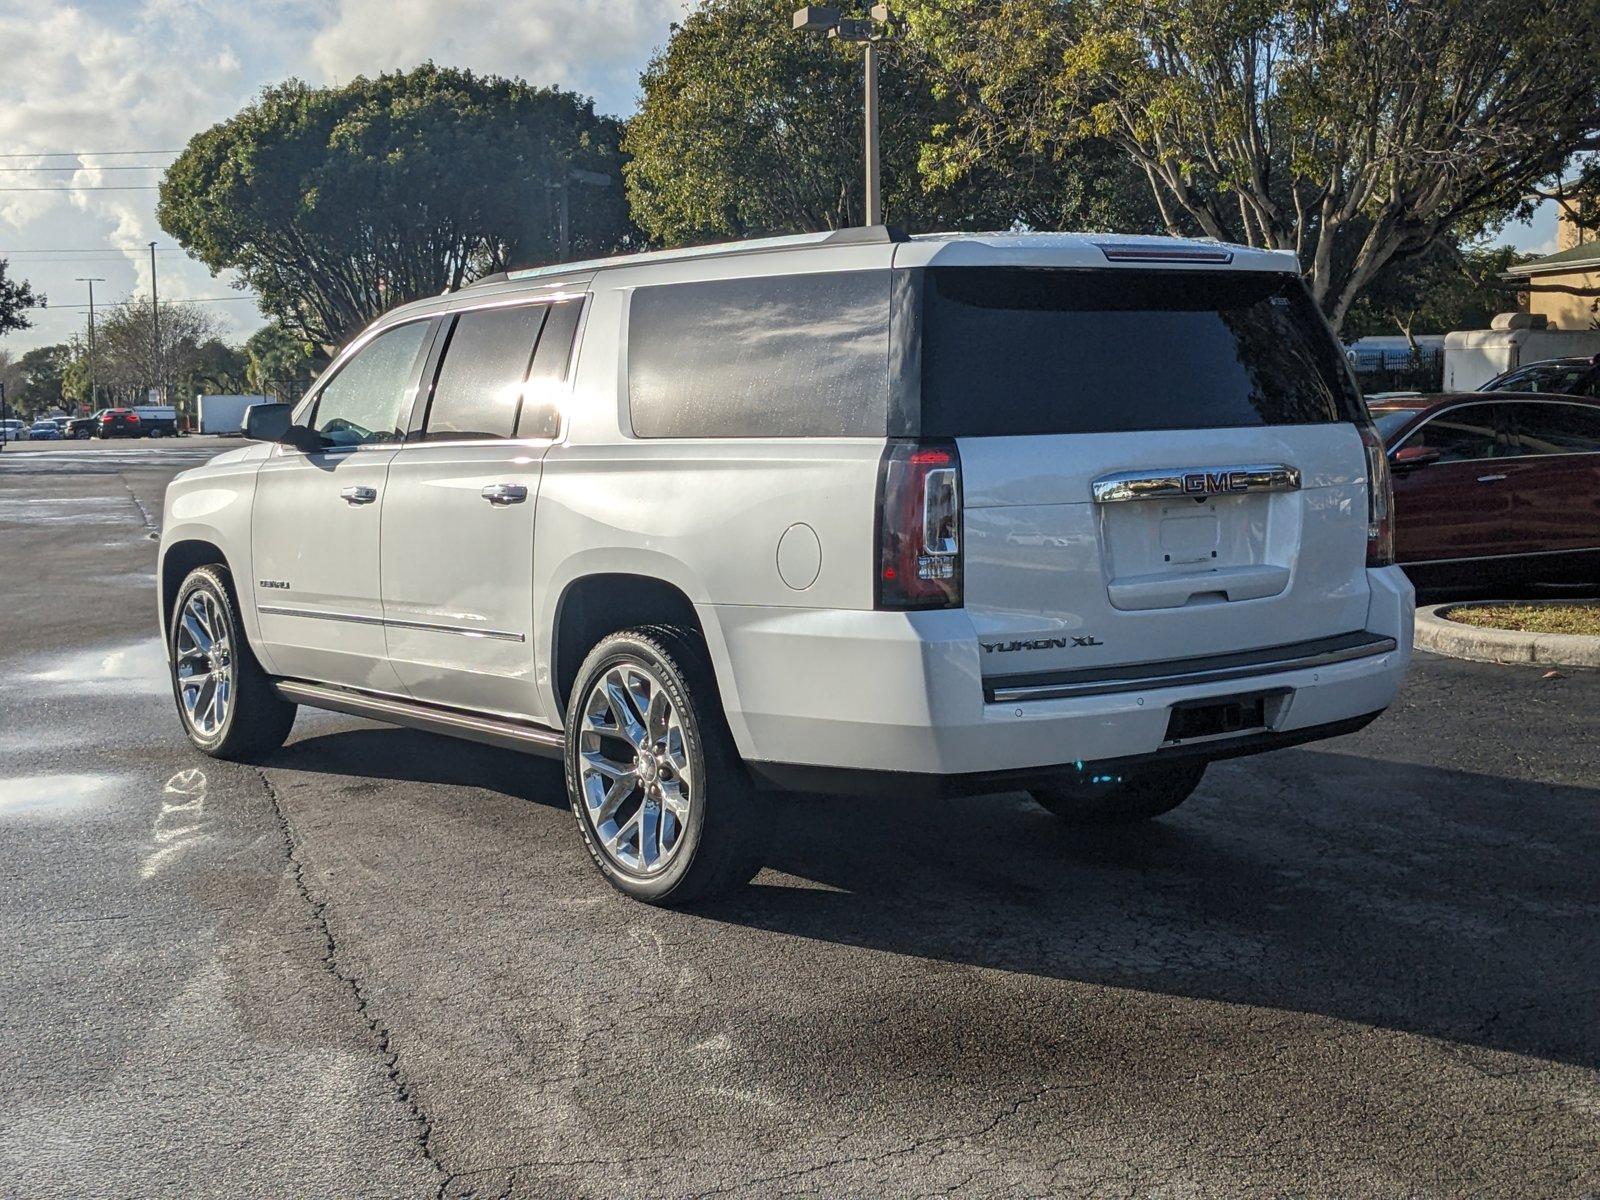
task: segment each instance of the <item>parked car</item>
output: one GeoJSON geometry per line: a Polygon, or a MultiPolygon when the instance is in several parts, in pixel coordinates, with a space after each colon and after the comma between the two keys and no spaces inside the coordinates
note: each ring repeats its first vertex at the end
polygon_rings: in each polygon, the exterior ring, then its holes
{"type": "Polygon", "coordinates": [[[88,416],[76,417],[69,417],[64,431],[65,436],[75,439],[87,439],[95,435],[99,427],[101,419],[108,410],[100,409],[88,416]]]}
{"type": "Polygon", "coordinates": [[[1155,817],[1191,795],[1209,762],[1360,729],[1393,700],[1410,655],[1413,591],[1390,555],[1386,459],[1336,343],[1304,287],[1293,255],[1199,242],[1062,235],[900,236],[881,228],[641,255],[513,273],[390,312],[349,345],[298,406],[256,405],[245,415],[250,444],[176,478],[167,491],[157,584],[178,714],[191,741],[210,756],[248,758],[281,745],[302,703],[563,758],[576,827],[605,878],[638,900],[678,903],[744,882],[760,866],[767,789],[985,793],[1023,789],[1067,822],[1106,823],[1155,817]]]}
{"type": "Polygon", "coordinates": [[[58,426],[54,420],[36,420],[28,429],[28,440],[60,440],[61,434],[58,426]]]}
{"type": "Polygon", "coordinates": [[[125,437],[137,438],[145,436],[144,422],[137,412],[129,408],[109,408],[100,413],[94,435],[102,439],[125,437]]]}
{"type": "Polygon", "coordinates": [[[1394,482],[1396,559],[1418,583],[1439,585],[1505,582],[1595,581],[1600,578],[1600,403],[1589,397],[1480,392],[1398,399],[1370,406],[1377,426],[1384,437],[1394,482]]]}
{"type": "Polygon", "coordinates": [[[1551,359],[1530,364],[1502,374],[1482,385],[1478,391],[1489,392],[1550,393],[1600,398],[1600,356],[1551,359]]]}
{"type": "Polygon", "coordinates": [[[6,419],[0,421],[0,441],[14,441],[25,440],[27,436],[27,425],[21,419],[6,419]]]}

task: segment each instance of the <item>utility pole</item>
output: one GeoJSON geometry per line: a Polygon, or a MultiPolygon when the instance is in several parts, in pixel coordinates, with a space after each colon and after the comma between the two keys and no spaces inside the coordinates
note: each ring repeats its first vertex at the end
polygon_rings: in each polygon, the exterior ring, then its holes
{"type": "Polygon", "coordinates": [[[159,308],[156,273],[156,241],[149,242],[151,274],[152,316],[152,361],[155,389],[158,393],[158,401],[165,398],[163,386],[162,373],[159,308]]]}
{"type": "Polygon", "coordinates": [[[804,33],[823,34],[832,40],[862,43],[864,47],[864,136],[865,224],[876,225],[882,223],[880,155],[877,44],[890,36],[890,13],[887,4],[877,4],[871,7],[868,18],[844,18],[836,6],[809,5],[793,12],[793,29],[804,33]]]}
{"type": "Polygon", "coordinates": [[[89,304],[88,333],[89,373],[91,391],[90,402],[91,413],[97,410],[96,360],[95,341],[95,327],[94,282],[105,282],[104,277],[77,277],[75,281],[84,282],[88,285],[89,304]]]}

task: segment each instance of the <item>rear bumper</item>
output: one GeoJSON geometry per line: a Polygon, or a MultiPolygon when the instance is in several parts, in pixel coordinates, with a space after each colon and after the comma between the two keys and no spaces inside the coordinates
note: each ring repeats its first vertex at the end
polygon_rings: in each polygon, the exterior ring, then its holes
{"type": "Polygon", "coordinates": [[[1046,770],[1069,763],[1141,759],[1175,750],[1165,740],[1173,704],[1256,691],[1281,692],[1264,731],[1181,748],[1209,759],[1255,752],[1344,732],[1365,722],[1392,703],[1409,662],[1414,601],[1411,585],[1397,568],[1368,571],[1371,597],[1365,629],[1374,652],[1286,668],[1272,666],[1209,680],[1001,702],[986,695],[974,630],[964,611],[905,613],[711,606],[700,613],[707,628],[719,630],[712,647],[729,723],[739,750],[757,774],[775,782],[798,781],[804,767],[922,777],[971,777],[961,791],[990,779],[1046,770]]]}

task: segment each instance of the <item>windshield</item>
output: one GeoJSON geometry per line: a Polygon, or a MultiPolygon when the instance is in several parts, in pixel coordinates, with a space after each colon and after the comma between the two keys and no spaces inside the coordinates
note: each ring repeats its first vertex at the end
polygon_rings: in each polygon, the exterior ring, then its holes
{"type": "Polygon", "coordinates": [[[922,432],[934,436],[993,436],[1261,426],[1361,420],[1365,410],[1336,343],[1297,276],[1286,273],[1112,269],[953,268],[927,270],[922,329],[922,432]]]}

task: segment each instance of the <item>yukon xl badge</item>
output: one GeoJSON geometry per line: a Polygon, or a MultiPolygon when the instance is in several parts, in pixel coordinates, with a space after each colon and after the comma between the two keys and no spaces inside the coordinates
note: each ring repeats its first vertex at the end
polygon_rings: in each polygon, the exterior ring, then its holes
{"type": "Polygon", "coordinates": [[[1005,653],[1027,650],[1061,649],[1104,645],[1099,639],[1092,635],[1071,635],[1067,637],[1055,637],[980,644],[985,653],[1005,653]]]}

